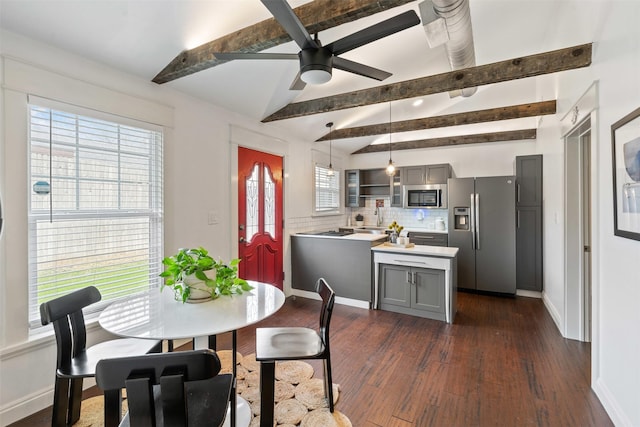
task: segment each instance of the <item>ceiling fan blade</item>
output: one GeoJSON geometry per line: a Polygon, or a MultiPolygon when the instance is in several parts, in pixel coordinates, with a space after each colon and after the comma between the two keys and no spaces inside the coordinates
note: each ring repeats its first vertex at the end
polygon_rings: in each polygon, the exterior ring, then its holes
{"type": "Polygon", "coordinates": [[[298,54],[280,53],[254,53],[232,52],[218,53],[213,53],[216,59],[223,60],[251,59],[255,60],[270,59],[283,59],[290,60],[292,59],[297,60],[299,59],[298,54]]]}
{"type": "Polygon", "coordinates": [[[285,0],[261,0],[274,17],[297,44],[301,49],[312,48],[317,48],[318,46],[297,16],[289,5],[285,0]]]}
{"type": "Polygon", "coordinates": [[[403,30],[420,23],[420,19],[414,10],[410,10],[401,14],[371,26],[345,37],[325,46],[328,49],[335,55],[338,55],[403,30]]]}
{"type": "Polygon", "coordinates": [[[341,69],[341,70],[349,72],[381,81],[391,76],[392,74],[385,71],[339,57],[333,56],[333,68],[341,69]]]}
{"type": "Polygon", "coordinates": [[[289,86],[289,90],[303,90],[306,85],[306,83],[301,79],[301,75],[300,72],[298,72],[290,87],[289,86]]]}

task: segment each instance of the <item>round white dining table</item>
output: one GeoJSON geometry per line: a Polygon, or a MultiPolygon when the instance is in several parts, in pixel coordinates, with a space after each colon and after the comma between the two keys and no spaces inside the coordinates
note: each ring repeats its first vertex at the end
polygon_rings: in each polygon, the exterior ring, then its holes
{"type": "MultiPolygon", "coordinates": [[[[194,339],[194,348],[208,348],[208,337],[234,331],[233,347],[234,362],[236,351],[235,331],[258,322],[274,314],[283,306],[285,299],[284,293],[274,285],[253,281],[247,281],[254,289],[245,292],[196,303],[176,301],[172,289],[166,288],[162,291],[155,289],[117,301],[108,306],[99,316],[99,324],[106,330],[118,336],[125,337],[168,340],[187,339],[194,339]]],[[[246,402],[238,396],[236,425],[248,425],[251,417],[250,408],[246,402]]]]}

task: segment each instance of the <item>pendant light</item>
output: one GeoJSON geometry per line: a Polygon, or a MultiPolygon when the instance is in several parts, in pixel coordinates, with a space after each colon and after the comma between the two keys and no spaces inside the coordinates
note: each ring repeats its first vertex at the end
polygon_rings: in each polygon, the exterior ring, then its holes
{"type": "Polygon", "coordinates": [[[395,173],[396,169],[394,164],[393,163],[391,155],[392,146],[391,137],[391,101],[389,104],[389,162],[386,168],[386,174],[389,176],[393,176],[395,173]]]}
{"type": "Polygon", "coordinates": [[[327,172],[328,177],[329,176],[334,176],[334,170],[332,166],[332,130],[333,122],[330,122],[325,125],[329,128],[330,144],[330,157],[329,168],[327,172]]]}

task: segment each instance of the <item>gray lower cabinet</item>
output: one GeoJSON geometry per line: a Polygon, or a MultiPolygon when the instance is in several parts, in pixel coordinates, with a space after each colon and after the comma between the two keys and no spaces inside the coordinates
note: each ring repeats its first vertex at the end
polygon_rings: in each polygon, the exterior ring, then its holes
{"type": "MultiPolygon", "coordinates": [[[[336,238],[326,238],[315,236],[292,235],[291,243],[292,288],[311,292],[315,291],[316,280],[321,277],[325,278],[338,297],[346,298],[366,302],[371,302],[372,296],[372,244],[379,244],[383,241],[373,242],[366,240],[359,240],[336,238]]],[[[385,239],[386,235],[380,238],[385,239]]]]}
{"type": "Polygon", "coordinates": [[[537,291],[541,291],[543,282],[542,255],[542,208],[539,206],[531,207],[518,207],[516,212],[517,216],[516,221],[516,281],[518,289],[537,291]]]}
{"type": "Polygon", "coordinates": [[[389,311],[446,321],[445,308],[445,270],[412,267],[400,265],[381,264],[379,275],[380,309],[389,311]]]}

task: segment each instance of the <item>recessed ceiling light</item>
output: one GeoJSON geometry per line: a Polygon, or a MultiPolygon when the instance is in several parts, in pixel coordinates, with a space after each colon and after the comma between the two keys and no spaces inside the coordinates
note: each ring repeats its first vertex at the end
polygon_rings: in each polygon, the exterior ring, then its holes
{"type": "Polygon", "coordinates": [[[415,101],[414,101],[412,105],[415,107],[421,106],[420,105],[423,103],[423,99],[419,99],[415,101]]]}

